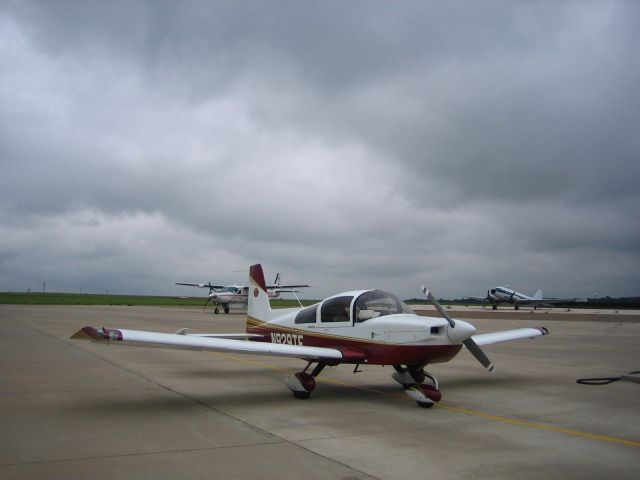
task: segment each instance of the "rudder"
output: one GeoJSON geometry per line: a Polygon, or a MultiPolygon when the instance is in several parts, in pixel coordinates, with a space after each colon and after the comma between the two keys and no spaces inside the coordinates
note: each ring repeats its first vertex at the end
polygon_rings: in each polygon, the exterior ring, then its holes
{"type": "Polygon", "coordinates": [[[255,264],[250,267],[249,276],[248,308],[247,315],[248,326],[251,320],[263,321],[267,321],[271,315],[271,309],[263,272],[261,264],[255,264]]]}

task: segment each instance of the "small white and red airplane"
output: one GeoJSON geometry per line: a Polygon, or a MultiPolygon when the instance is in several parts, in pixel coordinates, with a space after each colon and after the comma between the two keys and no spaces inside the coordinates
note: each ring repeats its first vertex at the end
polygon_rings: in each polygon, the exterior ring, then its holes
{"type": "MultiPolygon", "coordinates": [[[[226,314],[228,314],[232,305],[243,307],[248,305],[248,293],[249,287],[242,285],[215,285],[210,282],[206,284],[200,283],[191,283],[175,282],[176,285],[189,286],[209,289],[209,295],[203,307],[203,311],[210,302],[214,304],[214,313],[219,314],[221,306],[226,314]]],[[[313,285],[304,284],[286,285],[280,283],[280,274],[278,273],[273,284],[267,286],[267,293],[270,298],[278,298],[281,293],[296,293],[294,289],[312,287],[313,285]]]]}
{"type": "Polygon", "coordinates": [[[495,368],[479,346],[547,335],[547,328],[523,328],[483,334],[475,334],[475,328],[467,322],[452,319],[427,289],[422,287],[424,293],[444,318],[419,317],[403,302],[390,293],[378,290],[362,290],[340,293],[309,307],[292,309],[271,309],[261,264],[250,267],[250,291],[247,316],[246,333],[224,334],[190,334],[186,328],[174,333],[149,332],[132,330],[85,327],[73,334],[70,338],[117,345],[151,346],[194,350],[235,352],[305,359],[307,366],[284,380],[296,398],[308,398],[315,388],[317,375],[327,366],[342,364],[355,365],[354,372],[362,365],[393,365],[392,378],[403,386],[404,391],[422,407],[428,408],[441,399],[437,378],[424,368],[430,364],[447,362],[456,356],[464,346],[490,373],[495,368]]]}

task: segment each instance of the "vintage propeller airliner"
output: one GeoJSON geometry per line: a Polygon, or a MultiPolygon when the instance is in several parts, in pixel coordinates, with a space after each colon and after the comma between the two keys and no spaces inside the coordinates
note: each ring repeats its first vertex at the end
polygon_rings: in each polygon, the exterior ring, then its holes
{"type": "Polygon", "coordinates": [[[467,322],[452,319],[429,291],[422,287],[424,293],[444,318],[419,317],[403,302],[391,294],[378,290],[363,290],[340,293],[309,307],[292,309],[271,309],[261,264],[250,267],[250,292],[248,304],[246,333],[226,334],[190,334],[185,328],[173,334],[119,329],[84,327],[70,338],[117,345],[151,346],[194,350],[235,352],[299,358],[308,362],[305,368],[285,379],[285,383],[297,398],[309,398],[316,385],[315,379],[325,367],[341,364],[361,365],[391,365],[395,370],[391,375],[421,407],[429,408],[441,398],[436,377],[424,369],[428,364],[448,362],[466,347],[482,365],[492,372],[494,367],[479,346],[495,343],[536,337],[549,333],[545,328],[525,328],[475,335],[475,328],[467,322]]]}
{"type": "Polygon", "coordinates": [[[515,310],[519,310],[519,306],[533,306],[534,308],[547,306],[551,307],[555,304],[570,303],[578,302],[578,298],[544,298],[542,290],[538,290],[533,296],[529,296],[523,293],[514,290],[506,286],[496,286],[487,291],[486,297],[466,296],[465,298],[486,302],[492,304],[492,309],[497,311],[497,306],[502,303],[508,303],[513,304],[515,310]]]}

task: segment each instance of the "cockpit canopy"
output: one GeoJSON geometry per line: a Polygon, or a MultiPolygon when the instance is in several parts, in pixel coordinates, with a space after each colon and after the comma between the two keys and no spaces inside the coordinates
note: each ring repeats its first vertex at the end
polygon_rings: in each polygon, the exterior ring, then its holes
{"type": "Polygon", "coordinates": [[[405,313],[410,314],[415,314],[407,305],[393,294],[379,290],[371,290],[356,294],[348,294],[332,297],[319,304],[308,307],[298,312],[295,320],[296,324],[307,323],[339,323],[343,325],[363,322],[370,319],[388,315],[405,313]]]}
{"type": "Polygon", "coordinates": [[[393,294],[379,290],[372,290],[364,293],[357,298],[354,304],[354,317],[355,322],[362,322],[372,318],[376,318],[381,316],[404,313],[409,314],[416,314],[407,305],[393,294]]]}

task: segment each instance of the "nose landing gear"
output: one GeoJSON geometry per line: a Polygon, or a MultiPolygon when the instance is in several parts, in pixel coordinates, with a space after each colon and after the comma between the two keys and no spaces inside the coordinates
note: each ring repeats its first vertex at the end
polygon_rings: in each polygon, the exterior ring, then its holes
{"type": "Polygon", "coordinates": [[[437,378],[430,373],[426,371],[420,366],[407,366],[406,368],[399,365],[394,365],[395,372],[392,373],[392,378],[403,386],[407,395],[416,401],[419,406],[423,408],[430,408],[441,399],[441,393],[438,388],[438,383],[437,378]],[[425,384],[425,380],[430,380],[425,384]]]}

